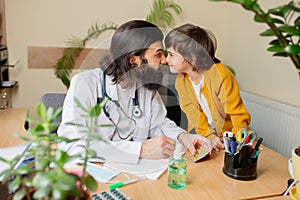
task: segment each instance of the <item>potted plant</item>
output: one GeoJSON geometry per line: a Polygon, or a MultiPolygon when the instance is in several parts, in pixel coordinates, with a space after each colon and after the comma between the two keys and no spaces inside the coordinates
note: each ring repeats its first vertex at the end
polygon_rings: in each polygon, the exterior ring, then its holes
{"type": "Polygon", "coordinates": [[[87,162],[89,158],[95,158],[96,154],[93,150],[89,149],[89,142],[94,139],[101,140],[100,136],[93,133],[93,128],[92,121],[94,117],[100,115],[102,107],[104,106],[107,100],[105,100],[100,104],[87,108],[82,107],[79,101],[75,99],[79,107],[84,110],[90,122],[86,125],[76,124],[72,124],[72,125],[84,127],[87,133],[85,153],[82,155],[69,156],[66,152],[62,151],[57,148],[57,144],[60,142],[72,142],[80,139],[70,139],[58,136],[58,135],[50,132],[57,129],[58,125],[53,123],[54,119],[60,116],[62,112],[62,108],[55,110],[51,107],[47,109],[44,104],[38,104],[36,111],[39,119],[35,120],[27,117],[27,121],[36,125],[34,127],[29,129],[28,131],[31,137],[27,138],[17,135],[30,144],[32,144],[30,149],[26,152],[28,156],[34,157],[34,167],[27,165],[21,166],[15,169],[14,163],[18,161],[22,155],[17,156],[11,160],[0,158],[1,161],[8,164],[9,168],[1,172],[0,175],[4,175],[3,183],[5,184],[13,176],[13,180],[9,183],[8,188],[13,195],[13,200],[19,200],[24,199],[28,200],[35,199],[53,199],[60,200],[69,199],[82,200],[91,199],[89,194],[85,191],[92,191],[97,189],[97,183],[86,171],[87,162]],[[70,161],[79,158],[83,159],[81,175],[70,173],[63,166],[70,161]]]}
{"type": "Polygon", "coordinates": [[[226,1],[236,3],[240,5],[245,9],[249,11],[254,13],[254,21],[260,23],[264,23],[270,28],[265,31],[259,34],[262,36],[267,37],[274,37],[276,38],[269,43],[270,46],[267,50],[274,53],[273,56],[288,57],[292,62],[296,68],[300,77],[300,42],[299,38],[300,34],[300,1],[291,1],[285,4],[272,8],[268,9],[268,11],[264,11],[257,0],[209,0],[212,1],[226,1]]]}
{"type": "Polygon", "coordinates": [[[300,146],[295,148],[292,151],[292,161],[293,169],[294,179],[297,180],[298,178],[298,182],[296,182],[296,192],[298,196],[299,199],[300,197],[300,180],[299,182],[300,176],[300,146]]]}
{"type": "MultiPolygon", "coordinates": [[[[86,36],[82,38],[75,37],[71,37],[67,42],[68,47],[64,49],[62,57],[57,61],[55,68],[55,74],[57,78],[61,80],[64,85],[69,89],[70,81],[70,77],[74,64],[76,60],[79,56],[81,52],[85,47],[87,43],[93,39],[97,39],[103,32],[110,30],[116,30],[118,27],[118,25],[114,23],[105,23],[100,26],[96,23],[97,24],[91,26],[88,30],[86,36]]],[[[158,27],[165,28],[170,25],[173,21],[173,16],[171,11],[174,11],[177,15],[181,14],[182,10],[178,4],[173,3],[173,0],[154,0],[150,13],[147,15],[146,20],[147,21],[157,25],[158,27]]]]}

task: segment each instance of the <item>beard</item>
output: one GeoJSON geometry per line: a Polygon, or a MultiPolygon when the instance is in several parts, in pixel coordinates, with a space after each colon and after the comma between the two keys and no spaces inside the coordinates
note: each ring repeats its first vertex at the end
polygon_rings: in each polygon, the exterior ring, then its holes
{"type": "Polygon", "coordinates": [[[136,68],[136,76],[141,84],[146,88],[150,90],[157,90],[161,87],[163,75],[161,68],[155,69],[148,64],[142,64],[140,67],[136,68]]]}

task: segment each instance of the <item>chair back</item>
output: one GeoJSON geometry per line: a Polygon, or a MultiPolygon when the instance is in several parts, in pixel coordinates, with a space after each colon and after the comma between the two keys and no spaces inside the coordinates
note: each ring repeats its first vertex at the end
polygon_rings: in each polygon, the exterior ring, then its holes
{"type": "MultiPolygon", "coordinates": [[[[59,108],[59,107],[63,107],[63,105],[66,95],[65,93],[46,93],[41,96],[40,101],[41,103],[45,104],[46,108],[53,107],[55,110],[59,108]]],[[[61,123],[62,116],[60,116],[60,117],[54,120],[54,123],[61,123]]]]}

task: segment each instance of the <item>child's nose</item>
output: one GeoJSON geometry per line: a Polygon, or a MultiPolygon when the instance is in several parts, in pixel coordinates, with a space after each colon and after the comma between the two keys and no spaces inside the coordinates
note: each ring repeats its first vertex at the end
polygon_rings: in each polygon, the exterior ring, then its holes
{"type": "Polygon", "coordinates": [[[164,54],[161,58],[161,64],[166,64],[167,63],[165,55],[164,54]]]}

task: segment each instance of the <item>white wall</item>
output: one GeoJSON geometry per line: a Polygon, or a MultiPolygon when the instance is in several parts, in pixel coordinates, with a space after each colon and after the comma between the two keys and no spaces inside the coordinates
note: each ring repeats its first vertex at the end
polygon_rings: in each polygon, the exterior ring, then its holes
{"type": "MultiPolygon", "coordinates": [[[[71,35],[79,37],[83,37],[91,25],[96,22],[100,24],[111,21],[120,24],[131,19],[145,19],[150,10],[152,0],[128,0],[124,1],[114,0],[107,1],[101,0],[28,0],[24,1],[16,0],[6,0],[7,38],[10,64],[20,59],[19,64],[11,72],[11,79],[19,81],[19,87],[13,90],[13,107],[30,107],[30,115],[34,115],[35,107],[43,93],[50,92],[66,92],[65,86],[54,76],[54,70],[28,69],[27,64],[27,46],[58,46],[63,47],[71,35]]],[[[183,14],[176,18],[175,26],[190,22],[209,29],[215,33],[218,40],[218,56],[224,63],[233,67],[236,71],[236,76],[242,90],[257,94],[300,107],[300,86],[298,74],[289,59],[274,58],[265,50],[268,46],[269,38],[263,38],[257,35],[268,27],[253,22],[253,15],[238,5],[226,2],[211,2],[207,0],[187,0],[183,1],[175,0],[183,8],[183,14]]],[[[272,4],[288,1],[279,0],[263,2],[266,7],[272,4]]],[[[106,40],[111,33],[107,33],[91,46],[100,42],[106,40]]]]}

